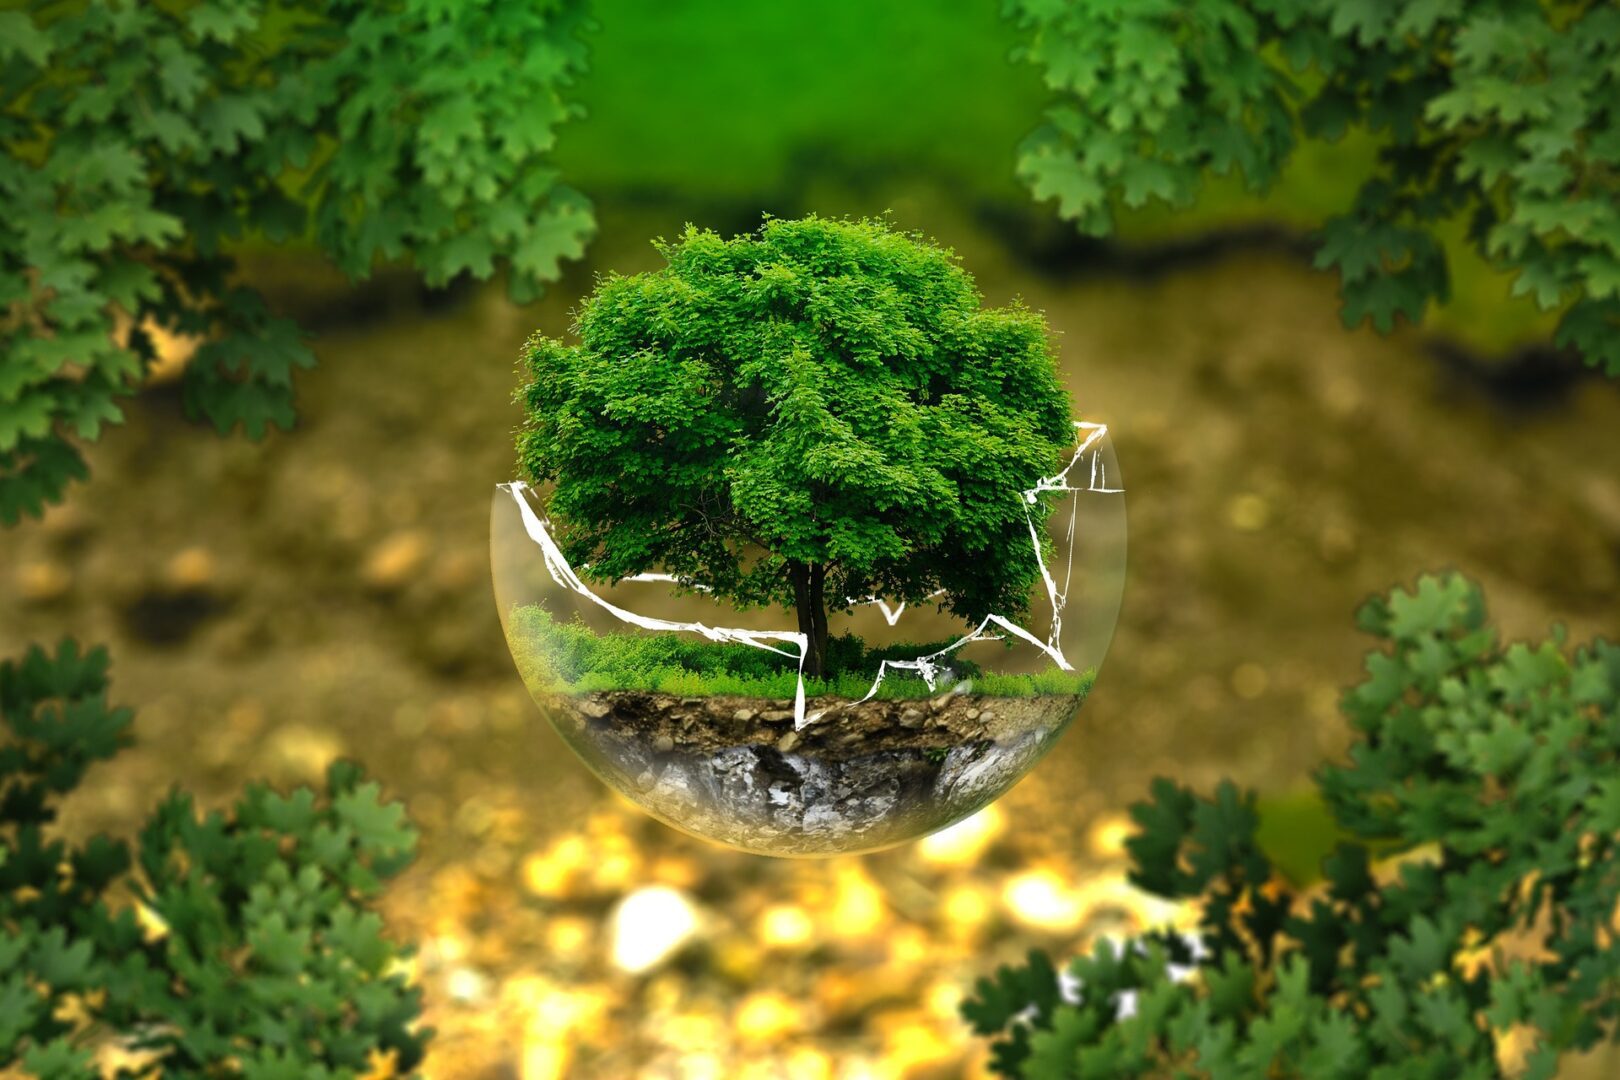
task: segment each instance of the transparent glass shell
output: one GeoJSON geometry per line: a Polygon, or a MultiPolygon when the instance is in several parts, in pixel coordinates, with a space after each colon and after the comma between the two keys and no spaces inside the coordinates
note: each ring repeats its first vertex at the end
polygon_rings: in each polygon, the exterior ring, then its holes
{"type": "Polygon", "coordinates": [[[827,855],[885,848],[948,826],[998,798],[1036,764],[1078,712],[1111,640],[1123,591],[1126,542],[1124,487],[1105,424],[1082,421],[1066,469],[1042,481],[1052,512],[1037,521],[1038,503],[1026,492],[1032,546],[1043,535],[1042,569],[1025,612],[1015,617],[993,612],[974,624],[951,614],[934,601],[901,605],[879,597],[856,597],[843,609],[829,602],[829,637],[863,646],[844,648],[838,673],[826,682],[804,678],[795,612],[775,607],[741,609],[655,572],[612,583],[591,581],[588,567],[572,567],[555,544],[543,493],[516,482],[496,486],[491,505],[491,572],[503,629],[520,674],[547,721],[602,780],[650,814],[689,833],[741,849],[769,855],[827,855]]]}

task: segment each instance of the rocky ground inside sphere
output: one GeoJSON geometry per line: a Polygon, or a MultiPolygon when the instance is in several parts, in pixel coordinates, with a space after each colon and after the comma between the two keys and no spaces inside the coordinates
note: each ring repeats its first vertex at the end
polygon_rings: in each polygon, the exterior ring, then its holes
{"type": "Polygon", "coordinates": [[[817,696],[806,701],[806,724],[796,726],[794,710],[781,701],[736,696],[690,697],[631,690],[548,697],[548,709],[571,744],[626,796],[679,827],[744,848],[779,854],[820,854],[875,848],[914,836],[972,812],[1004,792],[1032,766],[1080,707],[1081,696],[994,697],[946,692],[930,699],[867,700],[817,696]]]}

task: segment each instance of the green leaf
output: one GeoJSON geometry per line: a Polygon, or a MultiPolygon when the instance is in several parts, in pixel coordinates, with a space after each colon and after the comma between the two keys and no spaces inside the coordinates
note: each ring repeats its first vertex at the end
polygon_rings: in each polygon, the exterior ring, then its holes
{"type": "Polygon", "coordinates": [[[1362,46],[1375,44],[1383,39],[1392,12],[1390,8],[1376,0],[1338,0],[1332,6],[1329,28],[1336,36],[1355,37],[1362,46]]]}
{"type": "Polygon", "coordinates": [[[1363,281],[1345,284],[1341,314],[1344,325],[1352,329],[1369,320],[1378,331],[1386,334],[1393,330],[1397,316],[1404,316],[1413,323],[1420,322],[1430,295],[1423,282],[1406,273],[1380,273],[1363,281]]]}
{"type": "Polygon", "coordinates": [[[1581,257],[1576,264],[1583,275],[1586,295],[1595,300],[1611,299],[1620,300],[1620,258],[1609,252],[1594,252],[1581,257]]]}
{"type": "Polygon", "coordinates": [[[1056,972],[1047,956],[1040,951],[1030,951],[1025,966],[1018,968],[1002,965],[993,978],[980,978],[975,985],[973,995],[964,999],[960,1008],[961,1014],[977,1034],[990,1035],[999,1032],[1027,1009],[1033,1007],[1037,1016],[1049,1015],[1059,1000],[1059,986],[1056,972]]]}
{"type": "Polygon", "coordinates": [[[261,139],[266,131],[261,113],[262,105],[258,97],[252,94],[223,94],[202,104],[198,113],[198,127],[212,148],[224,154],[237,154],[244,143],[261,139]]]}
{"type": "Polygon", "coordinates": [[[1419,914],[1411,922],[1405,936],[1394,936],[1390,942],[1390,956],[1398,975],[1410,984],[1416,984],[1431,975],[1445,968],[1449,952],[1447,941],[1433,921],[1419,914]]]}
{"type": "Polygon", "coordinates": [[[1390,242],[1389,233],[1383,228],[1355,218],[1341,217],[1330,220],[1324,227],[1322,242],[1314,260],[1314,265],[1319,268],[1337,267],[1346,286],[1360,282],[1381,271],[1386,255],[1385,245],[1390,242]]]}
{"type": "Polygon", "coordinates": [[[1124,204],[1131,207],[1141,207],[1152,197],[1167,202],[1176,202],[1179,187],[1176,170],[1166,163],[1134,157],[1125,163],[1118,176],[1124,204]]]}
{"type": "Polygon", "coordinates": [[[21,57],[37,68],[44,68],[51,55],[52,47],[49,35],[37,27],[29,16],[19,11],[0,11],[0,61],[21,57]]]}
{"type": "Polygon", "coordinates": [[[1246,1016],[1255,1005],[1256,973],[1236,955],[1228,953],[1219,967],[1205,967],[1202,971],[1212,1015],[1217,1018],[1238,1019],[1246,1016]]]}
{"type": "Polygon", "coordinates": [[[423,262],[429,283],[436,286],[444,284],[461,272],[468,272],[480,280],[488,278],[493,271],[493,260],[496,244],[487,236],[469,232],[458,234],[424,252],[423,262]]]}
{"type": "Polygon", "coordinates": [[[1416,590],[1410,591],[1396,590],[1388,596],[1388,609],[1390,616],[1387,633],[1396,640],[1412,640],[1461,628],[1472,629],[1479,625],[1483,602],[1479,589],[1460,575],[1437,576],[1425,575],[1418,579],[1416,590]]]}
{"type": "MultiPolygon", "coordinates": [[[[14,1047],[38,1022],[43,1013],[44,1000],[28,983],[23,973],[8,965],[0,972],[0,1048],[14,1047]]],[[[20,939],[10,939],[19,949],[25,943],[20,939]]],[[[0,950],[6,949],[7,941],[0,938],[0,950]]]]}
{"type": "Polygon", "coordinates": [[[1555,341],[1559,346],[1579,349],[1587,362],[1594,366],[1602,366],[1609,375],[1620,375],[1620,301],[1608,299],[1601,301],[1582,301],[1571,307],[1561,320],[1555,341]]]}
{"type": "Polygon", "coordinates": [[[232,3],[227,0],[216,0],[216,2],[197,6],[188,13],[187,20],[190,30],[203,40],[212,39],[226,45],[233,44],[241,34],[256,28],[257,20],[250,6],[243,3],[232,3]]]}
{"type": "Polygon", "coordinates": [[[1564,278],[1565,268],[1561,261],[1553,258],[1542,257],[1526,260],[1512,286],[1512,295],[1532,295],[1542,310],[1551,309],[1560,303],[1568,284],[1564,278]]]}
{"type": "Polygon", "coordinates": [[[23,439],[11,453],[0,452],[0,524],[15,525],[23,515],[39,517],[47,504],[59,501],[68,482],[88,477],[88,470],[79,451],[61,438],[52,437],[44,439],[23,439]]]}
{"type": "MultiPolygon", "coordinates": [[[[167,100],[180,110],[190,111],[208,83],[202,60],[194,54],[186,51],[176,37],[164,36],[151,41],[150,47],[157,66],[159,83],[167,100]]],[[[156,129],[167,128],[176,145],[194,145],[197,137],[182,112],[154,113],[151,122],[156,129]],[[163,121],[156,119],[157,114],[170,118],[163,121]]],[[[193,10],[198,13],[210,10],[205,4],[193,10]]],[[[165,149],[172,148],[165,142],[165,149]]]]}
{"type": "Polygon", "coordinates": [[[1395,34],[1403,36],[1409,34],[1425,36],[1443,22],[1457,18],[1462,13],[1463,5],[1462,0],[1410,0],[1401,5],[1392,27],[1395,34]]]}
{"type": "Polygon", "coordinates": [[[39,393],[11,401],[0,400],[0,453],[14,451],[25,440],[41,440],[48,434],[51,428],[56,401],[48,393],[39,393]]]}
{"type": "Polygon", "coordinates": [[[30,1075],[46,1080],[70,1080],[74,1078],[86,1078],[91,1080],[98,1075],[91,1065],[91,1054],[88,1049],[76,1047],[66,1038],[52,1041],[42,1046],[31,1046],[22,1054],[22,1063],[30,1075]]]}
{"type": "Polygon", "coordinates": [[[1192,794],[1164,778],[1156,778],[1151,785],[1151,800],[1131,805],[1129,813],[1140,830],[1125,843],[1135,865],[1131,879],[1133,884],[1159,896],[1172,898],[1184,895],[1186,876],[1178,864],[1184,835],[1190,829],[1196,801],[1192,794]]]}
{"type": "Polygon", "coordinates": [[[383,922],[377,914],[344,907],[334,912],[325,934],[325,940],[354,962],[363,971],[382,973],[394,956],[394,950],[383,936],[383,922]]]}
{"type": "Polygon", "coordinates": [[[52,987],[68,990],[85,989],[92,969],[93,945],[89,940],[68,941],[65,929],[59,926],[50,929],[37,940],[30,959],[34,972],[52,987]]]}
{"type": "Polygon", "coordinates": [[[275,912],[248,930],[247,943],[253,951],[255,960],[270,971],[293,975],[302,970],[312,943],[311,931],[306,927],[290,926],[284,913],[275,912]]]}
{"type": "Polygon", "coordinates": [[[1065,1080],[1078,1074],[1075,1065],[1080,1063],[1084,1070],[1095,1075],[1120,1075],[1116,1061],[1117,1051],[1109,1044],[1098,1045],[1095,1041],[1100,1025],[1092,1013],[1066,1009],[1055,1014],[1050,1030],[1035,1030],[1030,1036],[1027,1062],[1018,1074],[1033,1080],[1065,1080]],[[1081,1047],[1089,1043],[1089,1055],[1082,1061],[1077,1061],[1081,1047]]]}
{"type": "Polygon", "coordinates": [[[1106,189],[1097,178],[1050,152],[1047,145],[1033,145],[1018,161],[1018,175],[1030,185],[1037,201],[1057,199],[1059,212],[1064,218],[1076,220],[1086,232],[1104,233],[1111,227],[1106,216],[1106,189]]]}
{"type": "Polygon", "coordinates": [[[527,231],[514,238],[511,260],[514,271],[525,280],[536,283],[554,280],[559,274],[561,259],[582,257],[588,240],[594,235],[595,226],[589,201],[575,193],[565,191],[558,194],[551,209],[534,217],[527,231]]]}
{"type": "Polygon", "coordinates": [[[362,852],[387,857],[412,850],[416,840],[416,832],[406,824],[404,808],[400,803],[383,803],[379,798],[380,786],[373,781],[337,795],[333,798],[333,807],[340,820],[351,829],[362,852]]]}

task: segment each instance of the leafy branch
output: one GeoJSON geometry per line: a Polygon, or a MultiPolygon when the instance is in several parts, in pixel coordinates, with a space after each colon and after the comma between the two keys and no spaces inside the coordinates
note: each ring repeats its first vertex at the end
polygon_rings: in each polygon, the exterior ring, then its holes
{"type": "Polygon", "coordinates": [[[513,298],[532,299],[567,257],[577,257],[595,228],[590,205],[546,164],[557,126],[578,112],[563,93],[584,67],[583,0],[493,0],[489,3],[219,0],[161,6],[96,0],[79,6],[42,3],[0,13],[0,243],[0,523],[39,513],[87,470],[78,445],[122,418],[118,400],[135,392],[156,359],[156,331],[202,338],[185,372],[185,406],[226,433],[239,426],[253,438],[293,422],[294,372],[314,362],[295,324],[270,314],[259,294],[235,281],[231,245],[260,236],[274,244],[309,237],[349,275],[364,278],[379,260],[413,259],[433,285],[465,273],[487,279],[504,262],[513,298]]]}
{"type": "Polygon", "coordinates": [[[1373,600],[1360,611],[1359,624],[1387,645],[1367,657],[1366,678],[1342,700],[1357,737],[1346,763],[1323,766],[1317,785],[1347,839],[1323,860],[1324,883],[1301,893],[1276,876],[1256,840],[1255,799],[1226,782],[1207,800],[1164,779],[1131,811],[1140,831],[1129,843],[1135,884],[1161,897],[1198,901],[1200,926],[1191,939],[1160,930],[1077,959],[1069,967],[1080,989],[1066,998],[1045,956],[981,982],[962,1012],[980,1035],[996,1036],[995,1065],[1000,1075],[1035,1078],[1094,1076],[1283,1077],[1494,1077],[1503,1075],[1509,1032],[1523,1051],[1523,1076],[1551,1077],[1561,1055],[1618,1039],[1620,948],[1610,925],[1620,894],[1620,648],[1602,640],[1566,654],[1562,632],[1539,645],[1497,643],[1478,587],[1451,575],[1373,600]],[[1400,857],[1379,863],[1373,851],[1400,857]]]}
{"type": "Polygon", "coordinates": [[[358,1076],[385,1059],[403,1076],[420,1063],[431,1031],[417,1028],[421,994],[399,969],[403,954],[384,935],[380,918],[367,907],[413,854],[416,836],[398,803],[385,803],[355,765],[340,761],[329,769],[324,795],[305,787],[284,795],[252,785],[229,812],[198,813],[190,796],[175,791],[162,801],[131,844],[102,835],[74,845],[50,834],[60,799],[76,788],[92,764],[112,758],[129,741],[130,711],[107,705],[107,655],[65,642],[52,654],[35,647],[22,660],[0,663],[0,1070],[14,1064],[48,1080],[98,1076],[95,1051],[115,1047],[129,1060],[115,1075],[129,1077],[341,1078],[358,1076]]]}
{"type": "Polygon", "coordinates": [[[1301,135],[1333,140],[1354,126],[1374,132],[1382,145],[1377,172],[1323,229],[1315,265],[1339,271],[1346,326],[1369,322],[1386,333],[1400,316],[1419,323],[1430,302],[1449,298],[1449,267],[1435,228],[1448,220],[1467,219],[1469,240],[1488,261],[1517,273],[1513,294],[1532,296],[1543,310],[1564,308],[1556,339],[1611,375],[1620,375],[1620,121],[1611,105],[1620,91],[1620,11],[1607,4],[1568,5],[1528,0],[1433,0],[1385,5],[1372,0],[1155,0],[1126,4],[1089,0],[1006,0],[1006,10],[1030,35],[1025,57],[1042,68],[1057,100],[1022,148],[1018,171],[1039,199],[1053,198],[1084,233],[1110,233],[1117,209],[1157,200],[1180,208],[1194,201],[1206,175],[1239,171],[1252,190],[1264,190],[1285,166],[1301,135]]]}

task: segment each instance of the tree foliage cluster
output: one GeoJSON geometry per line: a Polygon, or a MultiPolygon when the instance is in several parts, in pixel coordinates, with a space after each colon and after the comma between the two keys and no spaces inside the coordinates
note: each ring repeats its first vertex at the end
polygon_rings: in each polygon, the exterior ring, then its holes
{"type": "Polygon", "coordinates": [[[239,425],[254,437],[293,420],[293,372],[313,362],[294,323],[269,313],[260,294],[233,278],[232,244],[311,237],[346,273],[363,278],[379,260],[413,260],[431,285],[464,273],[487,278],[502,259],[514,297],[533,297],[565,257],[577,256],[594,227],[590,206],[545,164],[558,125],[574,113],[562,93],[583,67],[582,0],[315,2],[311,0],[211,0],[166,4],[90,0],[82,4],[36,3],[0,14],[0,339],[0,522],[38,513],[86,470],[75,440],[95,440],[155,360],[152,328],[204,339],[184,374],[186,408],[226,432],[239,425]]]}
{"type": "Polygon", "coordinates": [[[1568,654],[1561,633],[1540,644],[1499,645],[1476,586],[1452,575],[1368,602],[1359,623],[1388,646],[1368,655],[1365,678],[1341,703],[1356,735],[1346,763],[1322,767],[1317,786],[1347,838],[1323,862],[1324,884],[1300,895],[1278,880],[1256,840],[1255,799],[1226,782],[1208,799],[1163,779],[1132,812],[1140,831],[1129,843],[1135,884],[1156,895],[1199,904],[1196,944],[1164,929],[1074,960],[1078,990],[1065,995],[1051,962],[1040,954],[981,983],[962,1011],[981,1035],[997,1035],[994,1064],[1001,1075],[1033,1078],[1146,1076],[1351,1078],[1494,1077],[1502,1075],[1497,1042],[1505,1032],[1530,1042],[1524,1076],[1551,1078],[1561,1054],[1616,1038],[1620,1004],[1620,942],[1614,931],[1620,871],[1620,647],[1601,640],[1568,654]],[[1404,856],[1379,865],[1374,849],[1404,856]]]}
{"type": "Polygon", "coordinates": [[[1379,170],[1322,230],[1316,265],[1340,272],[1344,323],[1391,329],[1398,315],[1418,323],[1430,303],[1448,296],[1447,262],[1436,229],[1464,220],[1468,239],[1493,264],[1517,271],[1514,294],[1531,294],[1543,309],[1564,308],[1556,341],[1579,351],[1588,363],[1620,376],[1620,111],[1620,9],[1609,3],[1536,0],[1425,0],[1395,5],[1368,0],[1007,0],[1006,9],[1030,34],[1026,57],[1043,68],[1058,100],[1021,150],[1020,173],[1041,199],[1054,198],[1084,233],[1111,232],[1116,210],[1158,200],[1184,207],[1196,197],[1206,174],[1237,170],[1257,190],[1274,180],[1301,136],[1335,139],[1356,125],[1382,139],[1379,170]]]}
{"type": "Polygon", "coordinates": [[[1057,470],[1074,440],[1068,397],[1058,380],[1044,318],[1025,307],[984,308],[973,281],[948,251],[879,222],[769,218],[758,232],[729,239],[690,227],[678,242],[656,244],[667,265],[645,274],[608,276],[579,307],[576,345],[537,335],[527,344],[519,461],[531,480],[552,485],[547,501],[565,554],[595,580],[612,581],[656,568],[745,606],[772,603],[794,608],[810,646],[805,673],[822,676],[828,640],[827,610],[870,595],[919,604],[944,589],[943,605],[969,620],[1024,612],[1039,569],[1026,515],[1050,508],[1027,506],[1021,493],[1057,470]]]}
{"type": "Polygon", "coordinates": [[[65,643],[52,654],[34,647],[25,657],[0,663],[0,970],[0,1068],[17,1065],[46,1080],[103,1076],[92,1055],[109,1043],[133,1061],[115,1074],[132,1077],[239,1077],[261,1080],[355,1077],[388,1060],[401,1076],[417,1067],[430,1032],[416,1028],[420,996],[399,965],[406,954],[389,941],[369,903],[410,858],[417,840],[400,804],[380,802],[378,787],[349,762],[332,765],[323,794],[304,786],[285,795],[252,785],[228,812],[199,813],[189,795],[173,792],[150,815],[133,846],[100,834],[79,845],[53,835],[60,801],[78,787],[92,765],[110,758],[128,741],[131,712],[107,704],[107,654],[65,643]]]}

